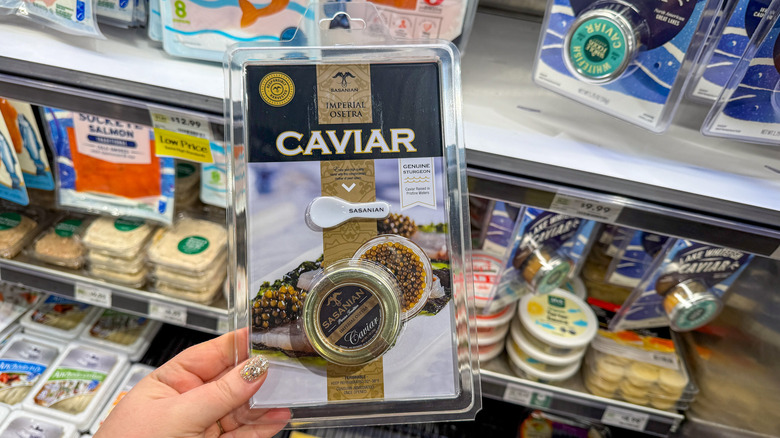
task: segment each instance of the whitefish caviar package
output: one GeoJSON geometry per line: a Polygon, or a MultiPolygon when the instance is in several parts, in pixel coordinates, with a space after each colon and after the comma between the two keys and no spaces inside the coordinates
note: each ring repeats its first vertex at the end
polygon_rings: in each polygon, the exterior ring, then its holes
{"type": "Polygon", "coordinates": [[[668,326],[677,331],[689,331],[701,327],[715,318],[722,310],[724,296],[733,282],[742,272],[754,255],[737,250],[679,239],[674,243],[648,272],[626,301],[610,324],[609,329],[614,331],[668,326]]]}
{"type": "Polygon", "coordinates": [[[505,254],[505,263],[501,271],[499,280],[491,295],[490,302],[485,308],[487,312],[493,312],[529,293],[547,294],[561,286],[578,271],[591,242],[591,237],[596,223],[593,221],[531,207],[526,207],[519,215],[513,232],[512,241],[505,254]]]}
{"type": "MultiPolygon", "coordinates": [[[[276,47],[237,49],[230,54],[229,93],[235,103],[227,157],[236,157],[229,167],[231,232],[231,289],[235,290],[236,325],[249,328],[249,343],[237,346],[244,354],[265,356],[272,362],[266,385],[250,400],[250,408],[292,407],[292,426],[311,424],[335,425],[426,421],[440,416],[471,419],[480,403],[479,383],[473,368],[476,362],[470,267],[465,257],[469,244],[464,225],[467,219],[462,136],[459,124],[457,51],[452,44],[440,42],[414,46],[380,45],[369,51],[357,44],[339,47],[276,47]],[[296,60],[285,59],[293,51],[296,60]]],[[[372,4],[346,4],[344,21],[358,17],[369,24],[378,17],[372,4]]],[[[361,31],[324,30],[319,38],[330,41],[361,37],[361,31]]],[[[328,16],[320,4],[311,7],[314,17],[328,16]]]]}
{"type": "Polygon", "coordinates": [[[673,240],[666,236],[638,230],[622,228],[618,234],[626,236],[626,238],[619,239],[617,253],[613,257],[607,272],[605,281],[614,285],[629,287],[636,287],[648,270],[653,265],[656,258],[664,254],[667,244],[671,244],[673,240]]]}
{"type": "Polygon", "coordinates": [[[701,0],[666,2],[657,2],[642,0],[615,1],[572,0],[549,0],[534,68],[534,81],[539,85],[629,122],[656,132],[662,132],[668,128],[693,64],[697,59],[716,12],[720,7],[720,0],[701,0]]]}
{"type": "Polygon", "coordinates": [[[739,0],[730,16],[720,18],[726,22],[721,31],[712,43],[707,46],[694,76],[694,82],[691,88],[691,97],[711,101],[716,100],[734,71],[759,23],[764,16],[771,0],[739,0]]]}
{"type": "Polygon", "coordinates": [[[744,141],[776,145],[780,136],[780,71],[780,45],[777,38],[780,33],[780,24],[777,20],[779,5],[776,1],[768,8],[764,18],[757,27],[742,57],[715,104],[710,111],[702,128],[702,134],[737,139],[744,141]]]}

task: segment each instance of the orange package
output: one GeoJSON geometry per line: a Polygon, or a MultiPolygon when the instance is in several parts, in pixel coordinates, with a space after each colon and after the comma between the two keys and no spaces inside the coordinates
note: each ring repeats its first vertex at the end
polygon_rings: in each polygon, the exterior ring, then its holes
{"type": "Polygon", "coordinates": [[[0,98],[0,113],[1,111],[8,130],[16,153],[21,154],[22,153],[23,143],[21,132],[18,123],[18,113],[14,107],[4,98],[0,98]]]}

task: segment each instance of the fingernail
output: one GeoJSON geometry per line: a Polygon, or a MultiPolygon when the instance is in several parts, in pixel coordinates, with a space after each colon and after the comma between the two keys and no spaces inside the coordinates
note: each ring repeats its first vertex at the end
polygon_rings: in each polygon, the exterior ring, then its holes
{"type": "Polygon", "coordinates": [[[243,367],[240,372],[241,377],[247,382],[254,382],[267,372],[269,365],[269,361],[263,356],[258,355],[250,359],[243,367]]]}

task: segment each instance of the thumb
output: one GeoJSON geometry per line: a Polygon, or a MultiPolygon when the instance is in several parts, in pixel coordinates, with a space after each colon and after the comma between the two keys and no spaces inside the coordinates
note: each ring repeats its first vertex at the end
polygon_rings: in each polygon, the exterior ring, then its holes
{"type": "Polygon", "coordinates": [[[265,357],[259,355],[251,358],[228,372],[218,379],[188,391],[181,395],[177,401],[177,410],[180,410],[178,418],[186,419],[191,424],[207,428],[226,415],[247,403],[252,396],[259,390],[266,378],[269,362],[265,357]]]}

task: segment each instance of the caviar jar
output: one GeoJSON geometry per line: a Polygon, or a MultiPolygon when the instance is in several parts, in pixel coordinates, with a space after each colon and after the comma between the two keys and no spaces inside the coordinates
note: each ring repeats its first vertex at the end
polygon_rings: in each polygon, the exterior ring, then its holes
{"type": "Polygon", "coordinates": [[[380,357],[393,346],[402,328],[400,299],[398,295],[399,286],[392,274],[383,266],[371,261],[350,259],[336,262],[326,268],[314,278],[303,307],[303,324],[306,337],[320,356],[333,363],[348,366],[364,365],[380,357]]]}
{"type": "Polygon", "coordinates": [[[695,279],[690,279],[673,286],[664,296],[663,306],[670,321],[670,326],[676,331],[688,331],[701,327],[714,319],[720,312],[723,306],[722,302],[702,281],[695,279]]]}
{"type": "Polygon", "coordinates": [[[573,267],[572,263],[568,258],[561,255],[553,248],[548,245],[543,245],[535,249],[521,252],[517,255],[513,261],[513,265],[519,272],[521,276],[526,282],[534,293],[544,294],[549,293],[556,289],[565,282],[573,267]]]}
{"type": "Polygon", "coordinates": [[[570,27],[565,37],[563,50],[564,60],[568,68],[576,78],[584,82],[596,84],[605,84],[619,79],[636,57],[641,44],[642,32],[646,27],[638,12],[630,6],[615,2],[606,2],[587,10],[577,17],[570,27]]]}
{"type": "Polygon", "coordinates": [[[395,278],[399,286],[399,294],[402,305],[402,317],[404,321],[411,319],[423,309],[431,292],[432,280],[433,275],[430,261],[424,251],[417,245],[410,240],[397,235],[382,235],[370,240],[358,249],[352,258],[356,259],[372,261],[386,267],[395,278]]]}

